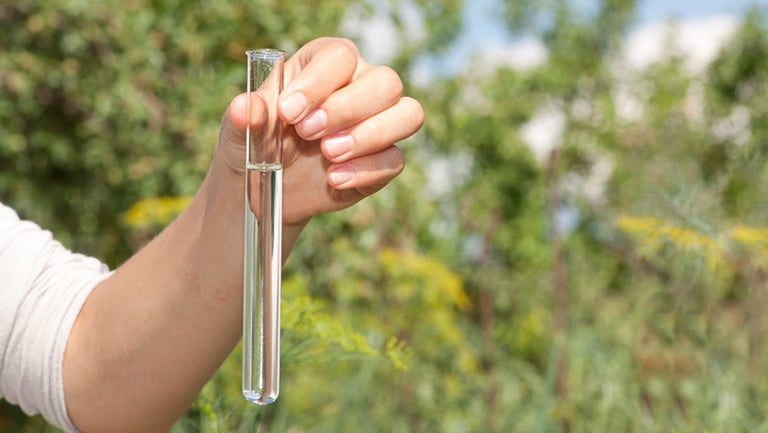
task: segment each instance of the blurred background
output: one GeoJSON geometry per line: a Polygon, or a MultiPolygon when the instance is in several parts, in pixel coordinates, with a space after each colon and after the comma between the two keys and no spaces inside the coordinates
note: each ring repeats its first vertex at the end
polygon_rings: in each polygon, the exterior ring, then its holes
{"type": "MultiPolygon", "coordinates": [[[[401,144],[409,163],[404,173],[381,193],[345,212],[317,217],[305,232],[284,272],[282,393],[277,403],[262,409],[248,405],[240,395],[240,362],[237,350],[171,432],[442,432],[768,432],[766,335],[768,295],[768,1],[550,0],[342,0],[248,1],[114,0],[0,1],[0,200],[53,232],[68,248],[100,258],[114,268],[150,239],[182,209],[199,186],[211,160],[221,117],[230,100],[245,88],[245,49],[270,46],[292,51],[316,36],[343,35],[355,40],[369,61],[394,66],[427,113],[423,131],[401,144]]],[[[3,402],[0,406],[0,432],[57,432],[43,421],[3,402]]]]}

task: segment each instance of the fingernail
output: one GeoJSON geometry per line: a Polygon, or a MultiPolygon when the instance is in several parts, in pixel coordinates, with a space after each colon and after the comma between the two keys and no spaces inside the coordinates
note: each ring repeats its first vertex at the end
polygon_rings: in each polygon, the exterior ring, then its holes
{"type": "Polygon", "coordinates": [[[353,139],[349,134],[343,133],[325,138],[323,144],[325,148],[326,152],[329,157],[334,159],[344,155],[352,151],[354,144],[353,139]]]}
{"type": "Polygon", "coordinates": [[[299,123],[296,127],[303,137],[309,138],[323,131],[327,126],[327,115],[325,111],[319,108],[311,113],[299,123]]]}
{"type": "Polygon", "coordinates": [[[286,117],[288,122],[293,122],[305,111],[308,105],[307,99],[302,93],[294,92],[281,101],[281,110],[286,117]]]}
{"type": "Polygon", "coordinates": [[[349,182],[355,178],[356,172],[354,168],[350,166],[343,166],[337,168],[330,173],[330,180],[333,186],[337,187],[349,182]]]}

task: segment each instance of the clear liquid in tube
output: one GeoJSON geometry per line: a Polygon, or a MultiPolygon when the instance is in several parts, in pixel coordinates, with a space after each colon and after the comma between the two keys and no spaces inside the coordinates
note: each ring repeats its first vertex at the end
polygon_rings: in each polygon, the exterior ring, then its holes
{"type": "Polygon", "coordinates": [[[245,398],[252,403],[264,405],[276,401],[279,392],[280,336],[280,304],[282,256],[281,251],[282,193],[282,164],[247,164],[246,209],[245,281],[243,347],[243,393],[245,398]]]}

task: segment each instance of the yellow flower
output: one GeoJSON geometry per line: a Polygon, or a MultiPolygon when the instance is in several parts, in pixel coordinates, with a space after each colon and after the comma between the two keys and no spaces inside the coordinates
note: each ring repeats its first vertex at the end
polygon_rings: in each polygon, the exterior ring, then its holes
{"type": "Polygon", "coordinates": [[[616,218],[615,224],[621,230],[638,241],[646,253],[655,253],[665,245],[671,245],[679,250],[696,253],[702,256],[712,268],[716,269],[723,265],[724,248],[717,239],[693,229],[670,224],[653,217],[638,217],[623,215],[616,218]]]}
{"type": "Polygon", "coordinates": [[[449,299],[461,310],[466,312],[472,304],[464,289],[461,277],[454,273],[438,260],[410,251],[390,249],[384,249],[380,254],[379,258],[384,272],[400,281],[396,286],[400,298],[410,298],[419,293],[427,303],[436,304],[442,303],[445,298],[449,299]]]}
{"type": "Polygon", "coordinates": [[[628,234],[649,234],[654,232],[661,224],[658,218],[650,217],[638,217],[623,215],[616,218],[616,226],[628,234]]]}
{"type": "Polygon", "coordinates": [[[760,228],[737,225],[731,229],[730,234],[732,239],[744,245],[762,247],[768,247],[768,228],[760,228]]]}
{"type": "Polygon", "coordinates": [[[743,247],[743,252],[749,254],[750,262],[763,269],[768,268],[768,228],[761,228],[738,225],[730,230],[730,238],[743,247]]]}
{"type": "Polygon", "coordinates": [[[394,367],[402,371],[408,371],[412,365],[413,359],[413,351],[408,347],[404,341],[400,340],[395,337],[391,337],[386,346],[385,352],[386,356],[390,359],[394,367]]]}
{"type": "Polygon", "coordinates": [[[122,215],[123,220],[129,227],[136,228],[142,228],[167,225],[187,207],[191,201],[191,197],[161,197],[144,199],[137,202],[122,215]]]}

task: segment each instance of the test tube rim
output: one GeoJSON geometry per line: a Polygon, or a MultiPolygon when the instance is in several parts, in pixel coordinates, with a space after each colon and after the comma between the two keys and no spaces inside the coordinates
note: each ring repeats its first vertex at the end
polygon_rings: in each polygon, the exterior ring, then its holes
{"type": "Polygon", "coordinates": [[[250,58],[275,60],[285,56],[287,52],[283,50],[270,48],[262,48],[258,49],[246,50],[246,55],[250,58]]]}

